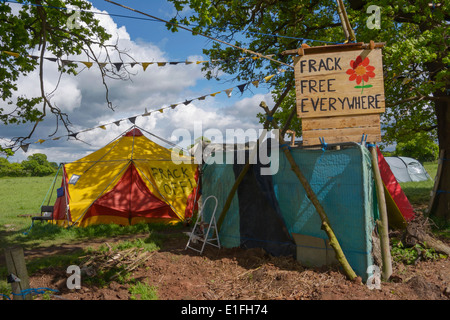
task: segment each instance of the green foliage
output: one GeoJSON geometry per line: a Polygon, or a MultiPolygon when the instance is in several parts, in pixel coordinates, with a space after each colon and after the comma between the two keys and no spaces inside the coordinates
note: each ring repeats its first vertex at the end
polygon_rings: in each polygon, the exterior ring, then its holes
{"type": "Polygon", "coordinates": [[[433,140],[430,135],[425,132],[415,133],[410,139],[406,141],[402,141],[397,143],[395,153],[399,156],[404,156],[414,158],[422,162],[429,161],[433,161],[437,159],[439,154],[439,147],[433,140]]]}
{"type": "Polygon", "coordinates": [[[145,283],[141,282],[137,282],[136,284],[132,285],[129,289],[129,291],[131,295],[131,300],[158,300],[157,288],[155,286],[151,286],[145,283]]]}
{"type": "Polygon", "coordinates": [[[48,162],[46,154],[37,153],[30,156],[25,160],[20,163],[10,163],[6,158],[0,158],[0,177],[22,177],[26,176],[41,177],[55,174],[58,167],[56,163],[52,162],[48,162]]]}
{"type": "Polygon", "coordinates": [[[433,248],[427,248],[420,244],[417,244],[411,247],[406,247],[399,239],[394,239],[392,242],[392,246],[391,253],[392,257],[395,262],[410,265],[415,263],[419,260],[431,260],[446,259],[447,256],[436,252],[433,248]]]}
{"type": "MultiPolygon", "coordinates": [[[[448,34],[448,5],[431,8],[425,0],[412,2],[405,0],[390,1],[386,0],[362,1],[349,1],[345,2],[350,22],[355,31],[357,42],[385,42],[383,57],[385,76],[385,90],[387,109],[382,119],[385,131],[384,142],[391,144],[396,141],[407,140],[417,132],[428,131],[433,139],[437,138],[437,118],[432,105],[437,93],[442,93],[449,82],[450,70],[444,66],[449,64],[448,44],[441,35],[448,34]],[[367,12],[368,5],[377,5],[381,10],[381,29],[371,29],[367,27],[367,21],[370,16],[367,12]]],[[[309,39],[342,43],[344,39],[342,28],[337,13],[336,1],[319,1],[301,0],[297,1],[223,0],[216,1],[178,0],[170,0],[174,5],[178,15],[171,21],[189,25],[196,25],[193,29],[197,32],[217,37],[230,43],[266,55],[272,55],[276,60],[292,65],[292,57],[279,54],[285,50],[299,48],[303,42],[313,46],[326,44],[309,39]]],[[[235,80],[255,80],[267,75],[277,73],[278,68],[289,69],[282,65],[263,59],[238,59],[252,57],[244,51],[214,42],[212,48],[203,52],[215,61],[205,65],[207,78],[221,80],[226,74],[233,75],[235,80]]],[[[285,72],[271,79],[268,84],[276,101],[286,84],[293,81],[293,72],[285,72]]],[[[295,105],[295,99],[288,99],[275,117],[280,127],[284,125],[290,111],[295,105]]],[[[301,128],[298,118],[292,128],[300,135],[301,128]]],[[[176,27],[170,25],[169,29],[176,31],[176,27]]],[[[260,122],[266,120],[260,115],[260,122]]]]}
{"type": "Polygon", "coordinates": [[[9,163],[9,161],[8,160],[4,158],[0,158],[0,177],[16,177],[25,176],[26,172],[21,164],[17,163],[9,163]]]}
{"type": "MultiPolygon", "coordinates": [[[[41,96],[36,97],[17,94],[19,79],[37,69],[47,61],[43,57],[52,55],[58,58],[85,53],[92,55],[90,48],[94,46],[106,47],[106,41],[111,37],[99,23],[94,14],[86,11],[92,10],[92,3],[84,0],[18,0],[18,10],[12,9],[10,2],[0,1],[0,101],[5,102],[5,107],[0,108],[0,123],[7,125],[13,124],[34,123],[38,124],[46,115],[52,114],[61,121],[67,123],[65,116],[58,108],[53,106],[44,87],[44,81],[41,81],[41,96]],[[68,23],[71,13],[61,8],[74,7],[81,8],[77,28],[70,28],[68,23]],[[3,51],[18,53],[17,57],[3,53],[3,51]],[[40,57],[36,60],[29,57],[30,53],[40,57]]],[[[60,73],[76,74],[76,64],[70,63],[59,68],[60,73]]],[[[9,150],[7,148],[0,146],[0,151],[9,150]]],[[[41,174],[46,171],[41,168],[41,174]]]]}

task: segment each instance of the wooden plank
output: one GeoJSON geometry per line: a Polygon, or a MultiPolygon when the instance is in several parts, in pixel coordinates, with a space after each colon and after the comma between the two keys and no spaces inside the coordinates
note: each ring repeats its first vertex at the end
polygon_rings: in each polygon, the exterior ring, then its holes
{"type": "MultiPolygon", "coordinates": [[[[332,137],[332,136],[336,137],[345,136],[359,136],[359,143],[361,140],[362,134],[373,135],[377,135],[381,133],[379,127],[367,127],[363,128],[350,128],[338,129],[316,130],[312,130],[303,132],[303,137],[309,137],[307,138],[316,137],[323,137],[327,136],[332,137]]],[[[367,141],[374,141],[368,139],[367,141]]]]}
{"type": "Polygon", "coordinates": [[[381,113],[385,112],[384,81],[381,48],[372,50],[354,50],[342,52],[335,52],[295,57],[294,61],[296,90],[297,114],[301,119],[310,118],[381,113]]]}
{"type": "MultiPolygon", "coordinates": [[[[324,138],[326,143],[338,143],[353,142],[360,143],[362,136],[362,132],[361,135],[347,136],[325,136],[327,135],[320,136],[324,138]]],[[[303,146],[319,145],[320,143],[319,137],[303,137],[303,146]]],[[[367,141],[376,142],[380,142],[381,140],[381,135],[373,135],[369,134],[367,140],[367,141]]]]}
{"type": "MultiPolygon", "coordinates": [[[[313,145],[320,144],[319,138],[324,138],[326,143],[358,142],[361,142],[363,134],[367,135],[366,141],[375,142],[381,142],[381,132],[380,125],[379,121],[372,126],[368,127],[354,127],[330,129],[326,129],[306,130],[303,127],[303,145],[313,145]]],[[[306,119],[301,120],[305,121],[306,119]]]]}
{"type": "Polygon", "coordinates": [[[302,130],[306,131],[318,129],[330,129],[334,128],[338,129],[345,128],[370,127],[380,127],[380,114],[372,114],[374,115],[370,115],[344,116],[332,117],[316,118],[308,118],[302,119],[302,130]]]}
{"type": "MultiPolygon", "coordinates": [[[[302,55],[322,53],[328,52],[338,52],[354,50],[369,49],[371,45],[370,43],[348,43],[346,44],[338,44],[334,45],[318,46],[306,48],[293,49],[283,51],[281,55],[298,55],[300,49],[301,49],[302,55]]],[[[385,44],[385,42],[378,42],[373,44],[372,49],[377,48],[382,48],[385,44]]]]}

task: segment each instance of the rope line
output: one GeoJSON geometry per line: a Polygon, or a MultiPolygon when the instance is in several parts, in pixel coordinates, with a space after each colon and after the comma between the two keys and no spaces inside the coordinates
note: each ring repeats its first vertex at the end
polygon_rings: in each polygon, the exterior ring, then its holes
{"type": "MultiPolygon", "coordinates": [[[[0,0],[0,3],[11,3],[20,5],[25,6],[29,5],[39,7],[61,10],[70,10],[79,12],[88,13],[99,15],[103,15],[121,18],[126,18],[130,19],[147,21],[154,22],[161,22],[163,21],[153,18],[148,18],[125,15],[106,12],[98,12],[82,9],[70,8],[64,7],[60,7],[45,5],[29,3],[21,3],[17,1],[7,0],[0,0]]],[[[319,40],[306,38],[277,35],[267,33],[263,33],[251,31],[241,31],[236,29],[226,28],[207,27],[207,29],[217,30],[221,30],[235,32],[240,32],[248,34],[253,34],[258,35],[297,40],[317,42],[322,43],[337,44],[342,42],[335,42],[323,40],[319,40]]],[[[200,25],[193,24],[192,26],[199,27],[200,25]]]]}
{"type": "Polygon", "coordinates": [[[251,50],[242,48],[224,41],[205,34],[200,33],[193,31],[193,30],[181,25],[159,18],[143,12],[126,6],[109,0],[104,0],[110,3],[132,11],[158,20],[190,32],[195,35],[199,35],[207,38],[213,41],[221,43],[243,51],[271,61],[280,64],[287,66],[294,69],[294,66],[274,59],[260,53],[257,53],[251,50]]]}

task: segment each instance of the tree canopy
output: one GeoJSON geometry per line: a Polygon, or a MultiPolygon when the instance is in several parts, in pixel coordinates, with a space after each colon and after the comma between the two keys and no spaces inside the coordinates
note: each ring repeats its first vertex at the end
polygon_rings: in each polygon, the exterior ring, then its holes
{"type": "MultiPolygon", "coordinates": [[[[31,137],[37,126],[45,117],[54,116],[56,121],[56,129],[61,125],[71,134],[69,115],[61,111],[56,104],[52,103],[52,94],[55,88],[46,88],[44,78],[44,65],[47,57],[55,57],[59,64],[59,73],[76,74],[76,64],[70,63],[61,63],[63,58],[73,55],[83,55],[91,61],[98,63],[99,52],[104,52],[111,49],[120,52],[115,45],[107,42],[111,37],[101,25],[93,12],[91,3],[84,0],[20,0],[16,1],[0,1],[0,97],[3,102],[0,106],[0,123],[7,125],[30,123],[34,124],[33,129],[22,137],[15,138],[9,146],[17,148],[22,142],[31,137]],[[36,70],[40,73],[40,96],[17,95],[18,83],[20,78],[36,70]],[[77,8],[77,22],[72,21],[73,12],[67,8],[77,8]]],[[[104,78],[119,76],[99,67],[105,85],[107,104],[112,108],[108,98],[108,91],[104,78]]],[[[0,151],[6,151],[4,147],[0,146],[0,151]]]]}
{"type": "Polygon", "coordinates": [[[16,177],[35,176],[39,177],[51,175],[55,174],[58,167],[56,163],[48,161],[46,155],[41,153],[38,153],[28,156],[27,160],[25,160],[20,163],[14,162],[10,163],[6,158],[0,158],[0,177],[16,177]]]}
{"type": "MultiPolygon", "coordinates": [[[[419,132],[424,132],[432,139],[438,139],[440,149],[450,153],[450,129],[449,88],[450,80],[448,44],[449,30],[449,7],[445,2],[400,0],[391,1],[383,0],[348,0],[344,2],[357,42],[384,42],[383,54],[386,106],[386,111],[382,118],[383,143],[407,142],[419,132]],[[372,27],[367,24],[373,13],[368,6],[377,6],[380,14],[380,28],[372,27]]],[[[303,44],[314,46],[332,43],[343,43],[345,39],[338,13],[336,1],[301,0],[297,1],[246,0],[239,1],[230,0],[170,0],[178,11],[168,28],[177,31],[176,23],[193,26],[195,32],[212,36],[228,42],[234,46],[246,48],[265,56],[270,55],[283,63],[292,64],[292,56],[281,55],[282,51],[299,48],[303,44]]],[[[221,74],[233,75],[236,80],[254,80],[275,72],[284,65],[263,59],[238,59],[249,56],[247,52],[231,46],[225,46],[217,42],[211,48],[203,51],[212,59],[226,59],[227,63],[213,62],[204,66],[209,78],[219,79],[221,74]]],[[[286,72],[269,80],[275,102],[290,82],[294,80],[293,72],[286,72]]],[[[275,116],[281,128],[296,104],[292,90],[275,116]]],[[[448,217],[450,202],[450,182],[444,182],[440,187],[447,192],[441,194],[437,211],[448,217]]],[[[301,120],[291,126],[300,136],[301,132],[301,120]]],[[[443,176],[450,176],[450,167],[447,160],[443,170],[443,176]]]]}

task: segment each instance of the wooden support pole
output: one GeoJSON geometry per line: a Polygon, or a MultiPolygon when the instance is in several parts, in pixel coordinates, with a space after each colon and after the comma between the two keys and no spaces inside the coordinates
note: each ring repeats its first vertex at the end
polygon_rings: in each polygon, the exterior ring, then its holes
{"type": "MultiPolygon", "coordinates": [[[[264,140],[266,133],[267,127],[268,129],[269,120],[266,120],[264,124],[264,129],[266,129],[258,140],[256,145],[246,162],[243,168],[230,191],[228,196],[217,221],[217,227],[219,232],[222,224],[231,204],[233,198],[239,186],[250,167],[250,164],[254,157],[256,152],[259,147],[260,142],[264,140]]],[[[292,82],[289,82],[273,109],[266,115],[272,116],[276,111],[293,86],[292,82]]]]}
{"type": "Polygon", "coordinates": [[[12,292],[14,296],[14,300],[31,300],[31,294],[21,295],[24,290],[30,289],[29,280],[24,255],[24,250],[20,247],[14,247],[5,249],[5,256],[8,275],[8,278],[15,278],[21,281],[14,282],[16,281],[11,282],[12,292]]]}
{"type": "Polygon", "coordinates": [[[381,176],[378,164],[378,158],[376,146],[374,146],[369,147],[372,157],[372,165],[376,186],[378,205],[381,220],[376,221],[380,237],[380,241],[382,260],[382,276],[383,280],[387,281],[392,274],[392,261],[391,257],[388,230],[388,221],[387,210],[386,206],[384,185],[381,176]]]}
{"type": "Polygon", "coordinates": [[[354,41],[355,39],[355,35],[353,30],[350,24],[345,8],[344,4],[342,0],[337,0],[338,11],[339,17],[340,17],[344,33],[345,36],[347,41],[354,41]]]}
{"type": "MultiPolygon", "coordinates": [[[[325,212],[317,197],[311,187],[309,183],[305,177],[296,163],[293,157],[288,148],[284,147],[282,149],[287,159],[291,166],[291,168],[303,186],[306,192],[308,198],[312,203],[316,209],[322,221],[321,229],[325,231],[329,238],[330,246],[334,249],[337,259],[343,268],[345,273],[350,280],[355,280],[357,276],[348,262],[336,237],[325,212]]],[[[267,114],[270,114],[267,105],[263,102],[259,105],[264,109],[267,114]]],[[[279,138],[280,144],[281,146],[286,145],[285,141],[282,135],[280,133],[279,138]]],[[[272,126],[276,129],[278,129],[278,126],[276,122],[272,120],[272,126]]]]}

